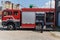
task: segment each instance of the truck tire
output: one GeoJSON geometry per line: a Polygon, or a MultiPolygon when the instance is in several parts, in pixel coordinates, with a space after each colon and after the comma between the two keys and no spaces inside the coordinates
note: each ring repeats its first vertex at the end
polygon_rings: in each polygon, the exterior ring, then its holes
{"type": "Polygon", "coordinates": [[[14,30],[15,29],[15,25],[12,23],[8,23],[7,28],[9,30],[14,30]]]}

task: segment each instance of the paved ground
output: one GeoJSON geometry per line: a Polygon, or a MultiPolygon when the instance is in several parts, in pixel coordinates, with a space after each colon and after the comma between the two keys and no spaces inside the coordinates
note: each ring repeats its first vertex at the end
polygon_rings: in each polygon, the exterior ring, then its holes
{"type": "Polygon", "coordinates": [[[0,31],[0,40],[59,40],[59,38],[57,38],[53,36],[52,36],[50,32],[44,32],[42,33],[34,31],[25,31],[27,30],[23,31],[25,30],[20,30],[10,31],[2,30],[4,31],[0,31]]]}
{"type": "Polygon", "coordinates": [[[56,31],[52,32],[51,30],[51,34],[56,37],[60,38],[60,31],[56,31]]]}

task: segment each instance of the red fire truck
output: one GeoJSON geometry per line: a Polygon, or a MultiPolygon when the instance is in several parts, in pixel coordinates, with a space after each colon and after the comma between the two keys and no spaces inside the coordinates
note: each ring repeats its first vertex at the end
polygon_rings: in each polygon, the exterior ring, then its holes
{"type": "Polygon", "coordinates": [[[40,23],[39,25],[39,20],[43,20],[45,25],[45,26],[50,27],[48,26],[53,26],[54,28],[55,24],[55,12],[54,14],[55,10],[56,9],[50,8],[52,9],[48,8],[23,8],[20,10],[15,10],[7,9],[3,10],[2,15],[2,23],[3,27],[7,27],[9,29],[24,28],[33,28],[40,29],[40,25],[39,27],[40,23]]]}

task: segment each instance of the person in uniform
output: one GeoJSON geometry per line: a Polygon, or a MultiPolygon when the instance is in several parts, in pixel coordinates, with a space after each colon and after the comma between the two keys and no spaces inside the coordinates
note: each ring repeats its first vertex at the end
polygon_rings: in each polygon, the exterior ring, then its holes
{"type": "Polygon", "coordinates": [[[43,33],[44,23],[44,21],[42,20],[40,20],[41,29],[41,33],[43,33]]]}

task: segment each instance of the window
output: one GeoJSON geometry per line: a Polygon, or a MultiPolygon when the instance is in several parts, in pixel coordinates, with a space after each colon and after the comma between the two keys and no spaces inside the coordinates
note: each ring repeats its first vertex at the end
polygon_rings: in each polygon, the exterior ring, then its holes
{"type": "Polygon", "coordinates": [[[14,15],[18,15],[18,11],[16,11],[15,10],[14,15]]]}
{"type": "Polygon", "coordinates": [[[12,15],[12,12],[10,11],[4,11],[4,16],[11,15],[12,15]]]}
{"type": "Polygon", "coordinates": [[[4,16],[7,16],[8,14],[8,12],[4,12],[4,16]]]}
{"type": "Polygon", "coordinates": [[[12,12],[8,12],[8,15],[12,15],[12,12]]]}

